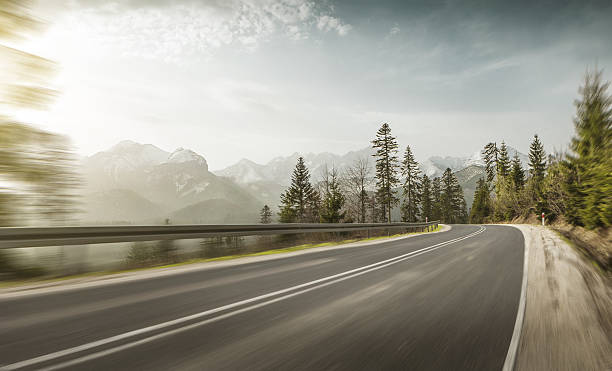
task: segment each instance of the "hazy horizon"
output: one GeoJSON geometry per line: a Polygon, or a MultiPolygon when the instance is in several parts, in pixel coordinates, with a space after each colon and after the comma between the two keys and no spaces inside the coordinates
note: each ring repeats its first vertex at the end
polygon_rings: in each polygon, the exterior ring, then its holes
{"type": "MultiPolygon", "coordinates": [[[[182,1],[126,1],[119,4],[96,0],[39,1],[34,10],[49,23],[45,33],[19,44],[26,50],[58,62],[59,71],[53,85],[61,94],[48,112],[21,112],[18,118],[69,136],[81,155],[91,155],[126,139],[155,145],[168,151],[185,146],[203,155],[214,169],[222,169],[245,157],[260,164],[288,154],[329,152],[339,154],[366,147],[383,121],[389,122],[401,148],[409,144],[420,161],[432,156],[469,156],[489,141],[505,142],[526,154],[532,135],[538,132],[548,152],[565,149],[573,133],[573,103],[587,67],[609,68],[612,63],[610,4],[603,1],[566,1],[562,5],[492,2],[484,8],[474,1],[436,3],[392,1],[380,2],[282,0],[182,1]]],[[[609,69],[603,75],[609,79],[609,69]]]]}

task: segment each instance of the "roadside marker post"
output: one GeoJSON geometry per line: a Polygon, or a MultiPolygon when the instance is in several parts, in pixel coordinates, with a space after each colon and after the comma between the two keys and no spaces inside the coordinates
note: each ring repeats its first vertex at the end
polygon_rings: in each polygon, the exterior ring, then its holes
{"type": "Polygon", "coordinates": [[[545,215],[543,211],[541,215],[542,221],[542,226],[546,225],[545,224],[545,215]]]}

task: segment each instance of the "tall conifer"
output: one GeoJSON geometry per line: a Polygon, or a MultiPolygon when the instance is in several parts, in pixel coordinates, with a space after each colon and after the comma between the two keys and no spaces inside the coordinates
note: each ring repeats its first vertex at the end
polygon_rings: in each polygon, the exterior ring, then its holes
{"type": "Polygon", "coordinates": [[[373,148],[377,151],[373,155],[376,159],[376,169],[377,187],[376,196],[378,204],[384,214],[387,222],[391,222],[391,208],[397,204],[398,200],[394,193],[394,189],[399,183],[398,175],[399,161],[397,155],[398,144],[395,137],[391,136],[391,127],[385,122],[377,132],[376,137],[372,142],[373,148]]]}
{"type": "Polygon", "coordinates": [[[403,201],[401,210],[402,216],[402,221],[407,222],[416,222],[418,219],[421,188],[420,179],[420,171],[419,166],[412,153],[410,146],[407,146],[401,166],[402,174],[404,178],[403,191],[403,201]]]}

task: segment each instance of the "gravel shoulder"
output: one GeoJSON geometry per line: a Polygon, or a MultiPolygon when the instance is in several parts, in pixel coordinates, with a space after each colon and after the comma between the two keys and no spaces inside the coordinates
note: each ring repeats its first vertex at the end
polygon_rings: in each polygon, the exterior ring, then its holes
{"type": "Polygon", "coordinates": [[[541,226],[513,225],[523,232],[529,260],[525,315],[515,368],[517,370],[612,370],[612,284],[609,278],[602,276],[593,265],[559,237],[555,232],[541,226]]]}

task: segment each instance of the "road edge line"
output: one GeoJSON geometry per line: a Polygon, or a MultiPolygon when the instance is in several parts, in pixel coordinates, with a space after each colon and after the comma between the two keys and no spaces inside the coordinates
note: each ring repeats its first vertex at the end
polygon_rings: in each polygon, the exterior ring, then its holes
{"type": "Polygon", "coordinates": [[[505,361],[501,371],[513,371],[515,368],[517,355],[521,337],[526,309],[526,299],[528,276],[528,265],[530,245],[527,234],[519,227],[512,225],[508,225],[520,231],[524,238],[524,255],[523,274],[521,286],[521,292],[515,325],[505,361]]]}

